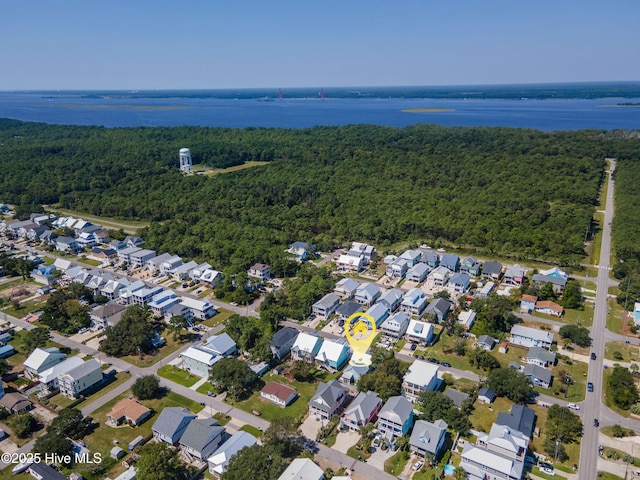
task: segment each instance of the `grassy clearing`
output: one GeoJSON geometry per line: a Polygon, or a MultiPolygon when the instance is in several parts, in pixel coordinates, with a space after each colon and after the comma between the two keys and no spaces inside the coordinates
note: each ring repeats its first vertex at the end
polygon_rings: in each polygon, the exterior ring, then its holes
{"type": "Polygon", "coordinates": [[[24,318],[28,313],[40,310],[42,310],[46,303],[46,301],[36,300],[29,301],[20,303],[20,307],[17,309],[10,304],[1,310],[8,315],[18,318],[24,318]]]}
{"type": "Polygon", "coordinates": [[[624,480],[623,478],[611,473],[602,471],[598,471],[597,477],[598,479],[607,480],[624,480]]]}
{"type": "Polygon", "coordinates": [[[213,416],[218,422],[221,426],[223,426],[227,424],[231,419],[232,418],[228,415],[221,413],[223,412],[218,412],[213,415],[213,416]]]}
{"type": "Polygon", "coordinates": [[[254,167],[267,165],[271,162],[259,161],[250,161],[244,163],[240,165],[237,165],[223,169],[217,168],[213,168],[206,166],[202,165],[198,165],[194,168],[197,168],[196,173],[204,175],[211,176],[222,174],[230,173],[254,167]]]}
{"type": "MultiPolygon", "coordinates": [[[[589,244],[587,248],[587,256],[585,259],[585,263],[592,264],[598,264],[600,260],[600,256],[602,239],[602,232],[603,226],[604,214],[600,212],[595,212],[593,216],[595,227],[595,234],[593,240],[589,244]]],[[[606,190],[606,181],[604,187],[606,190]]]]}
{"type": "Polygon", "coordinates": [[[149,226],[149,222],[141,221],[124,220],[111,217],[98,216],[72,210],[56,208],[48,206],[44,206],[46,210],[56,213],[69,216],[79,217],[105,227],[105,228],[118,229],[122,228],[125,233],[136,234],[139,229],[149,226]]]}
{"type": "Polygon", "coordinates": [[[193,374],[186,370],[180,369],[173,365],[166,365],[157,370],[157,375],[189,388],[200,380],[200,377],[193,374]]]}
{"type": "Polygon", "coordinates": [[[631,417],[630,416],[630,410],[624,410],[615,405],[611,397],[608,393],[609,387],[608,387],[612,372],[612,368],[604,370],[602,388],[603,386],[603,400],[606,406],[615,412],[627,418],[631,417]]]}
{"type": "Polygon", "coordinates": [[[499,412],[509,413],[513,404],[507,399],[499,396],[493,404],[488,405],[476,402],[474,410],[469,417],[474,429],[483,432],[488,433],[491,429],[491,427],[496,420],[499,412]]]}
{"type": "Polygon", "coordinates": [[[131,364],[144,368],[151,366],[158,362],[185,345],[186,344],[175,340],[174,341],[171,335],[165,336],[166,344],[158,349],[152,355],[146,355],[144,354],[140,356],[136,355],[128,355],[121,358],[131,364]]]}
{"type": "Polygon", "coordinates": [[[200,323],[209,327],[214,327],[222,323],[231,316],[234,312],[230,310],[223,308],[218,309],[218,313],[214,316],[200,323]]]}
{"type": "Polygon", "coordinates": [[[630,344],[626,344],[622,342],[607,342],[605,346],[605,352],[604,354],[605,358],[613,361],[630,362],[634,362],[640,365],[640,349],[636,346],[630,344]]]}
{"type": "Polygon", "coordinates": [[[262,435],[262,430],[256,427],[250,426],[252,425],[244,424],[240,429],[240,430],[245,431],[250,434],[259,439],[262,435]]]}
{"type": "Polygon", "coordinates": [[[631,335],[629,320],[623,307],[618,304],[614,299],[610,298],[608,300],[608,311],[606,321],[607,330],[623,335],[631,335]]]}
{"type": "Polygon", "coordinates": [[[591,326],[593,323],[593,309],[587,306],[584,310],[566,309],[564,311],[564,315],[560,318],[538,312],[534,312],[531,314],[535,317],[569,324],[580,325],[587,327],[591,326]]]}
{"type": "Polygon", "coordinates": [[[97,260],[79,257],[77,260],[78,262],[86,264],[92,266],[101,266],[102,264],[102,262],[97,260]]]}
{"type": "Polygon", "coordinates": [[[397,475],[401,473],[405,467],[409,459],[409,452],[399,451],[391,457],[386,460],[384,464],[384,468],[385,472],[393,475],[397,475]]]}

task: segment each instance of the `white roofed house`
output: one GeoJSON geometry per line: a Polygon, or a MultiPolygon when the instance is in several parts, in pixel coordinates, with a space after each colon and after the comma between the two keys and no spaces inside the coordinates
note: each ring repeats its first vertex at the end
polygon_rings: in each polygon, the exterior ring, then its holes
{"type": "Polygon", "coordinates": [[[357,289],[354,297],[355,301],[359,303],[368,307],[374,304],[381,294],[380,288],[376,285],[372,283],[362,283],[357,289]]]}
{"type": "Polygon", "coordinates": [[[59,376],[58,380],[61,393],[66,396],[72,398],[77,398],[86,390],[99,384],[103,381],[103,375],[101,365],[97,360],[91,359],[59,376]]]}
{"type": "Polygon", "coordinates": [[[451,271],[443,266],[439,266],[432,270],[427,279],[427,284],[432,286],[439,287],[444,287],[447,283],[451,275],[451,271]]]}
{"type": "Polygon", "coordinates": [[[352,272],[356,273],[364,269],[365,265],[365,260],[363,256],[357,252],[354,256],[350,252],[347,254],[340,255],[336,262],[337,267],[339,272],[352,272]]]}
{"type": "Polygon", "coordinates": [[[327,318],[337,309],[340,303],[339,299],[337,295],[333,293],[329,293],[316,302],[312,307],[312,312],[319,317],[327,318]]]}
{"type": "Polygon", "coordinates": [[[193,261],[189,262],[181,265],[172,270],[171,274],[174,280],[179,281],[183,281],[189,278],[191,271],[198,266],[197,262],[193,261]]]}
{"type": "Polygon", "coordinates": [[[176,255],[170,256],[163,261],[160,265],[160,270],[162,274],[169,274],[173,272],[177,268],[183,264],[182,258],[176,255]]]}
{"type": "MultiPolygon", "coordinates": [[[[322,469],[311,460],[307,458],[295,458],[280,476],[277,480],[323,480],[325,477],[322,469]]],[[[333,477],[337,479],[339,477],[333,477]]]]}
{"type": "Polygon", "coordinates": [[[421,392],[431,390],[436,390],[439,384],[439,380],[437,376],[438,372],[438,366],[433,364],[418,360],[415,360],[403,378],[402,389],[402,395],[412,403],[416,403],[418,397],[421,392]]]}
{"type": "Polygon", "coordinates": [[[181,367],[186,370],[194,374],[203,378],[208,378],[212,366],[224,357],[210,351],[197,347],[191,346],[183,352],[182,352],[180,356],[182,360],[181,367]]]}
{"type": "Polygon", "coordinates": [[[432,341],[434,329],[431,323],[424,322],[417,320],[410,320],[408,328],[406,332],[406,336],[407,340],[421,345],[428,345],[432,341]]]}
{"type": "Polygon", "coordinates": [[[402,312],[398,312],[387,318],[380,324],[380,330],[389,336],[398,339],[402,338],[405,334],[409,326],[410,321],[410,317],[406,313],[402,312]]]}
{"type": "Polygon", "coordinates": [[[142,250],[141,248],[137,247],[133,247],[129,246],[118,251],[118,260],[123,263],[127,264],[131,264],[131,260],[130,255],[142,250]]]}
{"type": "Polygon", "coordinates": [[[469,331],[473,326],[475,322],[476,316],[476,312],[473,310],[467,310],[461,312],[458,317],[458,323],[462,326],[465,331],[469,331]]]}
{"type": "Polygon", "coordinates": [[[130,282],[124,277],[116,279],[107,281],[107,283],[100,288],[100,294],[104,296],[110,300],[115,300],[120,298],[120,292],[128,286],[130,285],[130,282]]]}
{"type": "Polygon", "coordinates": [[[365,265],[369,265],[372,259],[376,254],[376,248],[373,246],[365,243],[353,241],[349,252],[357,252],[364,257],[365,265]]]}
{"type": "Polygon", "coordinates": [[[58,348],[52,347],[47,349],[39,348],[35,349],[24,362],[24,373],[27,378],[32,379],[36,379],[39,375],[41,373],[66,359],[65,355],[60,352],[58,348]]]}
{"type": "Polygon", "coordinates": [[[413,288],[407,292],[404,296],[400,307],[402,311],[408,314],[413,315],[420,315],[424,310],[428,304],[428,300],[425,293],[421,289],[417,288],[413,288]]]}
{"type": "Polygon", "coordinates": [[[133,291],[129,299],[129,304],[142,305],[146,305],[157,295],[161,294],[164,290],[164,288],[160,286],[156,286],[148,287],[145,284],[145,287],[133,291]]]}
{"type": "Polygon", "coordinates": [[[80,357],[74,356],[61,362],[42,372],[38,376],[38,380],[40,383],[43,393],[47,395],[54,393],[59,389],[59,384],[58,380],[59,376],[66,373],[84,363],[80,357]]]}
{"type": "Polygon", "coordinates": [[[195,281],[200,281],[202,276],[205,271],[212,268],[212,267],[209,263],[205,262],[203,263],[198,265],[191,270],[190,274],[189,274],[191,279],[195,281]]]}
{"type": "Polygon", "coordinates": [[[391,278],[404,278],[409,268],[409,263],[404,259],[399,257],[386,266],[386,275],[391,278]]]}
{"type": "Polygon", "coordinates": [[[460,466],[467,474],[469,480],[485,480],[489,478],[497,480],[521,480],[524,470],[524,463],[520,460],[513,459],[502,455],[486,448],[474,445],[467,442],[463,448],[460,466]]]}
{"type": "Polygon", "coordinates": [[[510,342],[517,345],[521,345],[527,347],[541,347],[546,349],[550,349],[554,339],[553,332],[536,329],[519,325],[514,325],[511,330],[510,342]]]}
{"type": "Polygon", "coordinates": [[[348,360],[350,351],[348,343],[343,339],[337,339],[335,340],[327,339],[322,342],[322,344],[315,358],[316,363],[325,368],[330,372],[334,372],[342,369],[348,360]]]}
{"type": "Polygon", "coordinates": [[[429,267],[424,263],[417,263],[412,267],[408,270],[405,277],[407,281],[411,281],[417,283],[421,283],[427,278],[429,271],[429,267]]]}
{"type": "Polygon", "coordinates": [[[221,284],[222,280],[222,273],[216,270],[212,269],[207,269],[201,274],[200,279],[203,282],[209,283],[212,287],[216,287],[221,284]]]}
{"type": "Polygon", "coordinates": [[[353,402],[345,409],[341,416],[340,421],[341,427],[352,431],[356,431],[361,427],[369,423],[374,423],[382,406],[382,401],[375,392],[369,391],[367,392],[360,392],[353,402]]]}
{"type": "Polygon", "coordinates": [[[255,437],[247,432],[240,430],[234,434],[225,442],[208,458],[209,472],[217,478],[218,478],[225,472],[230,459],[242,449],[256,444],[257,440],[255,437]]]}
{"type": "Polygon", "coordinates": [[[305,332],[300,332],[297,337],[291,349],[292,360],[303,360],[310,363],[314,361],[316,356],[320,350],[323,340],[322,338],[305,332]]]}
{"type": "Polygon", "coordinates": [[[202,300],[189,297],[182,297],[180,303],[190,309],[192,313],[193,318],[201,320],[205,320],[217,314],[217,311],[214,306],[210,302],[206,300],[202,300]]]}
{"type": "Polygon", "coordinates": [[[342,300],[348,300],[352,299],[356,291],[360,284],[356,279],[346,277],[340,280],[336,285],[334,289],[334,293],[342,300]]]}
{"type": "Polygon", "coordinates": [[[180,302],[180,298],[171,290],[165,290],[152,298],[152,300],[148,303],[148,307],[156,317],[164,317],[165,313],[174,305],[180,302]]]}

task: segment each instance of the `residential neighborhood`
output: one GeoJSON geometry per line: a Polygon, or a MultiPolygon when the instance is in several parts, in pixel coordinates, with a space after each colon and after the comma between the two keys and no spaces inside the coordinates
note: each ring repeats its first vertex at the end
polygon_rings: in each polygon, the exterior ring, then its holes
{"type": "MultiPolygon", "coordinates": [[[[135,478],[137,462],[146,443],[168,444],[184,465],[204,470],[208,478],[222,478],[234,456],[246,448],[262,444],[261,433],[280,418],[294,418],[306,440],[311,458],[293,460],[279,478],[326,478],[327,468],[358,478],[425,478],[426,472],[451,477],[459,469],[470,479],[517,479],[549,474],[560,456],[542,446],[548,435],[545,423],[550,407],[580,404],[590,397],[593,362],[600,357],[563,334],[562,326],[592,322],[594,296],[585,288],[579,311],[562,306],[564,292],[577,280],[557,266],[542,268],[465,256],[422,245],[378,257],[378,248],[361,242],[327,254],[300,240],[286,249],[292,260],[307,265],[315,259],[331,259],[333,285],[313,298],[303,319],[279,319],[259,357],[245,345],[257,343],[262,332],[239,333],[226,320],[237,315],[248,323],[261,317],[260,304],[269,294],[287,289],[284,279],[275,278],[268,263],[253,263],[246,271],[249,282],[239,287],[258,292],[256,303],[241,306],[219,300],[213,291],[226,280],[212,265],[145,248],[143,239],[134,235],[114,241],[106,229],[81,219],[34,214],[29,221],[0,220],[0,233],[10,255],[20,255],[36,264],[28,281],[50,289],[40,293],[33,287],[17,304],[42,305],[55,293],[83,287],[101,302],[85,302],[87,325],[69,333],[46,326],[43,310],[24,311],[21,318],[4,312],[1,341],[9,367],[3,378],[1,403],[10,418],[0,428],[11,431],[11,418],[28,412],[46,427],[69,405],[78,405],[84,415],[100,411],[99,429],[108,428],[117,443],[105,444],[88,434],[83,447],[114,458],[108,478],[135,478]],[[119,356],[106,354],[101,346],[116,326],[128,321],[132,306],[143,308],[152,326],[150,352],[119,356]],[[354,350],[345,337],[346,319],[366,313],[374,320],[378,334],[366,357],[372,365],[350,365],[354,350]],[[251,373],[238,396],[213,378],[212,371],[235,362],[246,364],[251,373]],[[175,397],[153,404],[130,393],[135,380],[149,374],[158,376],[161,386],[175,397]],[[513,401],[492,375],[499,370],[522,376],[532,396],[513,401]],[[459,430],[452,410],[444,410],[440,418],[431,418],[424,407],[432,396],[469,418],[469,427],[459,430]],[[25,334],[43,326],[50,334],[46,343],[25,352],[25,334]]],[[[26,443],[10,432],[0,449],[10,453],[32,448],[40,435],[33,432],[26,443]]],[[[24,468],[33,478],[52,478],[35,464],[24,468]]],[[[632,306],[631,320],[640,326],[638,303],[632,306]]],[[[579,462],[574,450],[562,462],[579,462]]],[[[560,474],[574,480],[576,467],[560,474]]],[[[9,286],[24,280],[7,278],[9,286]]],[[[593,419],[583,418],[586,430],[593,419]]],[[[617,420],[631,426],[635,420],[617,420]]],[[[604,369],[615,365],[607,360],[604,369]]]]}

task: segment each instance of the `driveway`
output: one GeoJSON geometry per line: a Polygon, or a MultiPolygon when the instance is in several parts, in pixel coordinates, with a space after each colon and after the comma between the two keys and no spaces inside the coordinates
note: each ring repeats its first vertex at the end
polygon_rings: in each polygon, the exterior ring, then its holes
{"type": "Polygon", "coordinates": [[[315,440],[322,425],[322,423],[313,415],[309,415],[300,426],[300,429],[304,436],[312,440],[315,440]]]}
{"type": "Polygon", "coordinates": [[[338,433],[333,449],[346,454],[347,450],[358,442],[360,435],[356,432],[347,432],[343,433],[338,433]]]}
{"type": "Polygon", "coordinates": [[[375,448],[375,450],[367,461],[368,464],[380,470],[384,471],[384,464],[386,460],[395,454],[390,448],[385,451],[379,448],[375,448]]]}

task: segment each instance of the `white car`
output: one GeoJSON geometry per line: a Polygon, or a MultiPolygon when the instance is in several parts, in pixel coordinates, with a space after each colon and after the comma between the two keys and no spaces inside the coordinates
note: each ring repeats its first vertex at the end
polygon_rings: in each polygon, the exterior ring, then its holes
{"type": "Polygon", "coordinates": [[[573,403],[568,403],[567,406],[569,409],[576,410],[576,411],[580,410],[580,407],[577,405],[573,403]]]}
{"type": "Polygon", "coordinates": [[[423,461],[419,461],[411,468],[415,471],[417,471],[423,466],[424,462],[423,461]]]}

